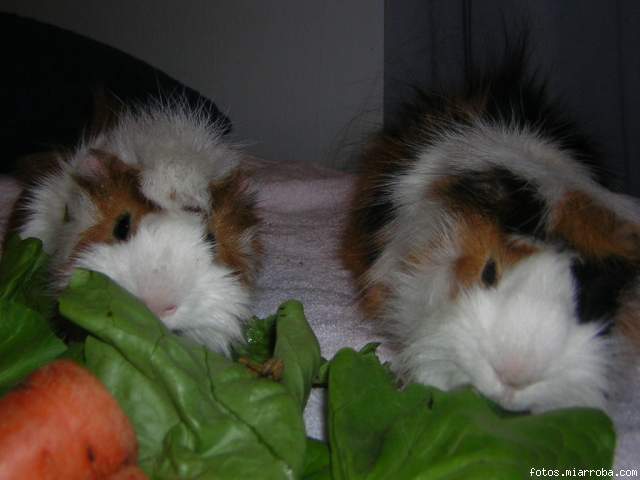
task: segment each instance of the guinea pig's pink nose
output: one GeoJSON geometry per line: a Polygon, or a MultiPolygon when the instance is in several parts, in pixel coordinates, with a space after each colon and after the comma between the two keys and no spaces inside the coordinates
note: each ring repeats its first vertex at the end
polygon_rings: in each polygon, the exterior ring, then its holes
{"type": "Polygon", "coordinates": [[[499,368],[494,367],[497,376],[503,385],[513,389],[521,389],[535,382],[536,380],[532,374],[531,370],[524,363],[516,361],[502,362],[499,368]]]}
{"type": "Polygon", "coordinates": [[[170,303],[154,301],[145,300],[145,303],[147,306],[157,317],[162,318],[167,317],[173,314],[177,309],[177,305],[170,303]]]}

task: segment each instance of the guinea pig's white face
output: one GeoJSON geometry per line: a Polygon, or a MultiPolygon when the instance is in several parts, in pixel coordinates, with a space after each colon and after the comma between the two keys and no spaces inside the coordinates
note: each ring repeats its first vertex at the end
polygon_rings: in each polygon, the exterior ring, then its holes
{"type": "Polygon", "coordinates": [[[229,343],[241,340],[241,322],[249,317],[249,296],[247,288],[230,268],[215,259],[217,244],[215,238],[208,234],[207,227],[200,215],[185,213],[181,214],[161,212],[147,214],[141,220],[135,233],[126,242],[110,243],[96,243],[83,250],[74,261],[74,266],[98,271],[104,273],[143,301],[169,328],[208,346],[216,351],[227,352],[229,343]]]}
{"type": "Polygon", "coordinates": [[[607,387],[608,352],[610,339],[602,335],[603,325],[594,322],[580,323],[576,311],[576,287],[571,270],[571,255],[545,249],[522,259],[503,274],[499,282],[490,286],[475,284],[461,290],[453,299],[426,295],[425,289],[428,284],[447,282],[447,271],[443,269],[441,278],[434,278],[432,269],[428,274],[417,271],[398,286],[399,297],[392,301],[391,309],[396,316],[418,319],[406,336],[405,347],[395,363],[405,378],[447,389],[469,384],[507,409],[539,411],[568,406],[603,406],[607,387]]]}
{"type": "Polygon", "coordinates": [[[222,125],[213,123],[203,110],[189,108],[184,101],[159,103],[125,112],[116,127],[82,143],[71,156],[59,159],[58,167],[30,189],[25,205],[25,222],[17,228],[22,236],[39,238],[52,258],[50,269],[54,289],[64,289],[74,268],[80,267],[99,271],[107,275],[141,299],[167,326],[216,350],[226,352],[231,342],[241,339],[241,323],[249,317],[249,293],[257,272],[261,248],[258,217],[248,180],[239,166],[241,153],[224,139],[222,125]]]}

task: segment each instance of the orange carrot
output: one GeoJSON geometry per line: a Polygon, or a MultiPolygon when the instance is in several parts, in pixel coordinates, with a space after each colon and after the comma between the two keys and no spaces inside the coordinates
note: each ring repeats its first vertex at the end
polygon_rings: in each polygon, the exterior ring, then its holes
{"type": "Polygon", "coordinates": [[[137,441],[131,424],[114,399],[100,381],[84,368],[68,360],[58,360],[38,370],[16,389],[0,399],[0,480],[27,479],[63,479],[68,480],[105,479],[127,465],[135,465],[137,458],[137,441]]]}

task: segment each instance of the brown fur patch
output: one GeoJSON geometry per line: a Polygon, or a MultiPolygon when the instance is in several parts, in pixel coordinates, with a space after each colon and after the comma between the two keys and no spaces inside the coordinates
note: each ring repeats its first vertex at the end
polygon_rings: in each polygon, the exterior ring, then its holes
{"type": "Polygon", "coordinates": [[[498,277],[500,276],[504,246],[504,236],[496,224],[479,215],[467,215],[458,225],[458,229],[455,236],[459,243],[460,254],[453,266],[453,272],[456,280],[455,291],[469,287],[479,282],[484,267],[491,258],[496,262],[498,277]]]}
{"type": "Polygon", "coordinates": [[[429,187],[424,193],[426,198],[432,200],[441,201],[446,198],[449,203],[447,208],[451,211],[459,210],[463,207],[456,202],[451,203],[451,198],[450,191],[453,185],[457,182],[457,178],[454,176],[444,176],[434,180],[430,183],[429,187]]]}
{"type": "Polygon", "coordinates": [[[510,240],[506,242],[502,254],[502,259],[505,267],[510,267],[524,259],[540,251],[539,248],[523,242],[510,240]]]}
{"type": "Polygon", "coordinates": [[[640,298],[638,298],[638,291],[631,289],[623,294],[621,300],[621,306],[616,316],[616,325],[622,334],[629,338],[636,348],[640,348],[640,298]]]}
{"type": "Polygon", "coordinates": [[[130,230],[133,235],[142,217],[148,213],[158,210],[158,207],[143,196],[139,188],[139,170],[131,166],[127,165],[115,156],[101,151],[95,150],[90,153],[96,156],[102,165],[103,169],[99,175],[88,177],[75,177],[76,183],[88,194],[96,208],[99,216],[98,222],[86,230],[81,234],[80,239],[73,252],[72,257],[89,245],[97,243],[112,243],[117,241],[113,233],[116,223],[123,214],[127,213],[131,216],[130,230]]]}
{"type": "Polygon", "coordinates": [[[599,205],[584,192],[574,191],[566,194],[553,211],[549,229],[550,236],[562,239],[579,252],[589,257],[604,258],[611,256],[616,256],[635,261],[640,260],[640,226],[631,223],[622,219],[610,210],[599,205]]]}
{"type": "Polygon", "coordinates": [[[485,267],[491,259],[495,264],[496,283],[498,283],[504,272],[525,258],[535,253],[539,249],[529,244],[515,240],[501,230],[497,223],[481,215],[470,214],[460,219],[455,236],[458,241],[458,246],[460,254],[453,266],[455,283],[452,287],[452,297],[456,296],[461,289],[469,288],[482,282],[482,275],[485,267]]]}
{"type": "Polygon", "coordinates": [[[351,272],[356,280],[363,276],[366,271],[370,267],[370,263],[367,258],[368,243],[375,241],[369,238],[365,233],[354,225],[350,223],[344,231],[342,236],[339,254],[341,260],[345,268],[351,272]]]}
{"type": "Polygon", "coordinates": [[[220,181],[211,183],[209,187],[212,205],[212,214],[209,220],[209,229],[215,236],[217,248],[217,259],[237,272],[245,284],[252,284],[255,279],[255,275],[262,250],[262,245],[257,230],[259,219],[256,212],[255,199],[247,190],[247,185],[246,173],[238,168],[227,177],[220,181]]]}
{"type": "Polygon", "coordinates": [[[362,295],[359,299],[360,305],[364,313],[367,318],[375,318],[381,311],[389,295],[389,289],[384,284],[378,283],[376,284],[370,285],[362,291],[362,295]]]}

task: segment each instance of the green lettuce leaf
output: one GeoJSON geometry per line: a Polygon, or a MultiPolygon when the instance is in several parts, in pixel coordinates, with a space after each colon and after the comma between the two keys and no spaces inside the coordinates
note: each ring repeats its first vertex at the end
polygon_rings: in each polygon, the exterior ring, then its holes
{"type": "Polygon", "coordinates": [[[303,480],[332,480],[330,462],[330,452],[327,444],[315,439],[309,438],[307,441],[307,445],[304,465],[302,477],[303,480]]]}
{"type": "Polygon", "coordinates": [[[282,360],[284,367],[281,382],[297,400],[301,410],[304,410],[312,385],[316,380],[323,360],[320,354],[320,348],[317,338],[307,322],[302,304],[294,300],[289,300],[281,305],[276,314],[264,319],[253,318],[246,326],[244,332],[246,344],[234,346],[234,358],[244,357],[257,364],[262,364],[272,358],[282,360]]]}
{"type": "Polygon", "coordinates": [[[67,349],[64,343],[55,336],[48,324],[39,313],[25,306],[15,302],[3,300],[0,303],[0,393],[4,393],[21,380],[39,367],[55,359],[67,349]]]}
{"type": "Polygon", "coordinates": [[[244,329],[245,344],[233,345],[233,352],[234,358],[244,357],[258,364],[261,364],[272,358],[275,345],[276,328],[275,330],[276,315],[272,315],[264,319],[254,317],[247,322],[244,329]]]}
{"type": "Polygon", "coordinates": [[[530,468],[611,468],[616,437],[611,421],[602,411],[584,408],[559,410],[537,415],[504,414],[491,403],[469,388],[446,393],[431,387],[413,384],[400,391],[396,388],[393,378],[372,353],[362,354],[345,348],[337,353],[329,367],[329,429],[332,473],[335,479],[482,479],[512,479],[529,478],[530,468]]]}
{"type": "Polygon", "coordinates": [[[44,281],[48,256],[42,251],[42,243],[35,239],[20,240],[17,235],[12,235],[7,241],[3,257],[0,261],[0,394],[5,392],[37,368],[53,360],[66,350],[64,343],[55,336],[45,316],[49,316],[55,303],[54,299],[49,295],[44,281]]]}
{"type": "Polygon", "coordinates": [[[78,269],[60,300],[60,310],[67,317],[90,332],[92,336],[85,343],[85,363],[105,384],[118,400],[134,424],[140,443],[141,466],[155,479],[175,478],[224,479],[256,478],[267,479],[296,478],[302,473],[305,448],[305,434],[303,421],[296,401],[284,386],[266,379],[255,378],[245,367],[171,333],[133,296],[101,274],[78,269]]]}
{"type": "Polygon", "coordinates": [[[0,300],[13,301],[25,305],[39,313],[47,320],[53,312],[55,304],[55,298],[51,295],[47,286],[47,268],[49,257],[44,251],[40,240],[33,238],[22,240],[14,233],[7,240],[0,264],[0,300]]]}
{"type": "Polygon", "coordinates": [[[313,381],[317,374],[322,362],[318,340],[305,319],[302,303],[292,300],[285,303],[278,309],[276,323],[276,339],[273,357],[282,360],[284,364],[284,370],[281,382],[294,396],[297,400],[301,410],[304,410],[312,385],[313,381]]]}

